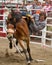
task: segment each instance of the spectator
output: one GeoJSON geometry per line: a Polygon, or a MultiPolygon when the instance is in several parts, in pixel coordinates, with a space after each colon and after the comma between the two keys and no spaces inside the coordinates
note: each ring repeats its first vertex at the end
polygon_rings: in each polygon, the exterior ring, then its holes
{"type": "Polygon", "coordinates": [[[33,8],[34,10],[37,4],[38,0],[34,0],[33,3],[33,8]]]}
{"type": "Polygon", "coordinates": [[[42,4],[42,6],[43,8],[46,4],[44,1],[42,4]]]}
{"type": "Polygon", "coordinates": [[[45,0],[45,6],[41,9],[46,12],[47,12],[51,10],[51,5],[50,1],[52,0],[45,0]]]}
{"type": "Polygon", "coordinates": [[[35,9],[41,9],[42,7],[41,2],[37,2],[36,7],[35,5],[35,9]]]}
{"type": "Polygon", "coordinates": [[[35,21],[38,21],[39,19],[40,10],[38,10],[34,13],[36,14],[33,14],[33,16],[35,19],[35,21]]]}
{"type": "Polygon", "coordinates": [[[30,9],[33,9],[33,6],[29,1],[26,7],[27,10],[29,14],[31,14],[30,9]]]}

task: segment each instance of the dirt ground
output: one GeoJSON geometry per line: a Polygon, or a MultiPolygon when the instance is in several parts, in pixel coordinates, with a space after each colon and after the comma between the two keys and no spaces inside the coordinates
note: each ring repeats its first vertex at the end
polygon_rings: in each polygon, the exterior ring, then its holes
{"type": "MultiPolygon", "coordinates": [[[[0,65],[27,65],[24,54],[22,52],[23,58],[22,55],[21,57],[19,53],[15,53],[16,49],[15,51],[15,48],[11,49],[11,51],[8,47],[8,44],[9,41],[4,39],[0,39],[0,65]],[[5,57],[7,56],[5,55],[6,51],[7,47],[9,51],[9,57],[5,57]]],[[[31,65],[52,65],[52,48],[42,47],[39,45],[34,44],[30,44],[31,49],[31,53],[34,60],[31,62],[31,65]],[[42,61],[41,62],[41,60],[42,60],[42,61]]]]}

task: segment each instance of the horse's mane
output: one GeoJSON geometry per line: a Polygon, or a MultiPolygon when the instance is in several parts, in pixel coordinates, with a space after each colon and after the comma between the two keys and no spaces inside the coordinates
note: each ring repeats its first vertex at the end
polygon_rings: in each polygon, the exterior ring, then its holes
{"type": "Polygon", "coordinates": [[[17,19],[16,20],[16,22],[20,21],[20,20],[22,17],[21,13],[12,12],[12,14],[11,14],[13,18],[17,19]]]}
{"type": "Polygon", "coordinates": [[[13,11],[11,13],[12,18],[9,23],[11,23],[12,25],[14,25],[14,28],[16,28],[16,23],[21,22],[23,21],[24,22],[25,21],[29,29],[29,30],[32,30],[30,29],[30,25],[33,24],[32,20],[31,19],[30,17],[26,16],[25,20],[24,18],[22,18],[22,14],[21,13],[16,13],[15,11],[13,11]],[[15,22],[14,19],[15,19],[15,22]],[[23,20],[22,20],[23,19],[23,20]]]}
{"type": "Polygon", "coordinates": [[[16,28],[16,23],[20,22],[20,21],[22,17],[23,16],[19,13],[16,13],[16,12],[12,10],[9,14],[8,17],[7,22],[6,20],[7,24],[11,24],[15,26],[13,27],[16,28]],[[11,19],[10,17],[11,15],[11,19]],[[15,19],[15,20],[14,21],[14,19],[15,19]]]}

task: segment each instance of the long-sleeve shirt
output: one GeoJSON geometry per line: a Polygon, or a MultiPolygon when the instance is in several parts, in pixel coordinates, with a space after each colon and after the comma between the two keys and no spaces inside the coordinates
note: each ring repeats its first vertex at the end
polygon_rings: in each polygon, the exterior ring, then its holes
{"type": "Polygon", "coordinates": [[[36,21],[34,24],[34,27],[35,31],[38,31],[43,29],[46,25],[46,20],[45,20],[41,22],[40,21],[36,21]]]}
{"type": "Polygon", "coordinates": [[[44,28],[46,25],[46,20],[45,20],[41,22],[39,21],[37,21],[33,23],[34,22],[29,23],[29,27],[30,33],[34,33],[38,32],[43,29],[44,29],[44,28]]]}

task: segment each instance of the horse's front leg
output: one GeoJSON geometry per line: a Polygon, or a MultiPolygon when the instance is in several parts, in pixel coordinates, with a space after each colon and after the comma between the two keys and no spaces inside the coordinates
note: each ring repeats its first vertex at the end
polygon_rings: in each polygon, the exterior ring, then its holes
{"type": "Polygon", "coordinates": [[[12,41],[10,39],[9,44],[9,48],[12,49],[12,41]]]}
{"type": "Polygon", "coordinates": [[[11,37],[7,37],[9,41],[9,48],[12,49],[12,41],[11,37]]]}
{"type": "Polygon", "coordinates": [[[12,49],[12,44],[13,34],[9,33],[8,32],[7,37],[9,41],[9,48],[12,49]]]}

